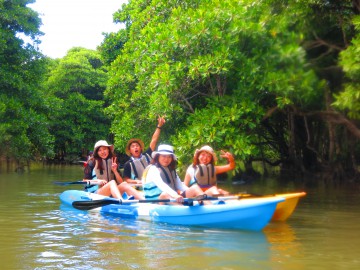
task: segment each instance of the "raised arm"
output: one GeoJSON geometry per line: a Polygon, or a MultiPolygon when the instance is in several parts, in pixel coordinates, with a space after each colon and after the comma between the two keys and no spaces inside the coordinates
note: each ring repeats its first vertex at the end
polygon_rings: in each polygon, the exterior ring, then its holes
{"type": "Polygon", "coordinates": [[[154,133],[151,140],[150,145],[151,150],[154,151],[156,147],[157,142],[160,136],[161,131],[161,127],[165,124],[166,121],[164,117],[160,117],[159,115],[158,119],[158,123],[154,133]]]}
{"type": "Polygon", "coordinates": [[[230,152],[225,152],[222,150],[221,149],[221,153],[220,157],[226,158],[228,162],[229,163],[225,165],[215,166],[216,172],[216,174],[219,174],[224,173],[228,171],[233,170],[235,167],[235,160],[233,156],[230,152]]]}

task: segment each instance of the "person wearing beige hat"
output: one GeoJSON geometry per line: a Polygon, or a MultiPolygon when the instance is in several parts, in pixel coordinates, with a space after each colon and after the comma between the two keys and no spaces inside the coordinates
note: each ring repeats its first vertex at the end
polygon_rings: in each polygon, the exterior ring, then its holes
{"type": "Polygon", "coordinates": [[[226,158],[229,164],[223,165],[216,165],[217,157],[213,149],[210,146],[206,145],[198,149],[196,149],[193,160],[193,164],[189,166],[186,172],[184,180],[184,184],[187,186],[191,186],[195,184],[199,185],[202,190],[206,191],[212,188],[212,195],[221,194],[225,195],[229,193],[228,192],[217,187],[217,179],[216,175],[235,169],[235,161],[233,156],[231,153],[221,150],[221,157],[226,158]]]}
{"type": "Polygon", "coordinates": [[[114,153],[114,146],[109,144],[105,140],[101,140],[96,142],[94,147],[93,156],[87,163],[87,165],[84,170],[84,177],[83,181],[87,182],[87,186],[84,188],[89,192],[93,192],[102,195],[107,196],[111,196],[117,199],[123,199],[122,195],[124,195],[125,191],[128,196],[132,195],[137,199],[143,199],[142,194],[137,191],[128,184],[129,183],[124,182],[118,170],[117,158],[114,153]]]}
{"type": "Polygon", "coordinates": [[[149,147],[145,150],[144,142],[140,139],[136,138],[130,139],[127,143],[125,150],[126,154],[131,158],[124,164],[124,169],[123,174],[124,180],[130,183],[137,184],[141,184],[141,180],[144,169],[149,165],[152,159],[151,154],[155,150],[157,142],[160,136],[162,126],[164,125],[166,121],[164,117],[158,117],[157,121],[158,121],[155,131],[153,134],[149,147]]]}
{"type": "MultiPolygon", "coordinates": [[[[143,188],[146,199],[176,199],[177,203],[183,203],[185,198],[189,198],[204,194],[204,192],[197,186],[188,187],[183,184],[176,172],[177,158],[171,145],[163,144],[158,146],[158,150],[152,153],[152,158],[151,165],[146,168],[143,175],[143,188]]],[[[209,203],[204,201],[205,204],[209,203]]]]}

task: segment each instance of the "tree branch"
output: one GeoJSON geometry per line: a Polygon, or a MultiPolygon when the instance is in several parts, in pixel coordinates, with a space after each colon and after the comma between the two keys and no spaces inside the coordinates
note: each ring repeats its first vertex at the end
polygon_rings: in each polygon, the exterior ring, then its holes
{"type": "MultiPolygon", "coordinates": [[[[301,116],[309,116],[320,117],[322,120],[330,122],[336,124],[340,124],[345,126],[356,138],[360,138],[360,129],[350,120],[343,115],[338,112],[334,111],[323,111],[307,112],[303,112],[293,106],[291,106],[292,109],[295,114],[301,116]]],[[[271,115],[277,111],[282,111],[281,109],[276,106],[277,107],[270,108],[266,113],[263,119],[263,121],[270,117],[271,115]]]]}
{"type": "Polygon", "coordinates": [[[318,37],[316,33],[314,31],[313,34],[315,38],[315,40],[311,42],[309,42],[304,46],[308,49],[312,49],[323,46],[327,47],[330,49],[336,50],[338,51],[342,51],[345,49],[341,47],[334,44],[329,43],[326,41],[318,37]]]}

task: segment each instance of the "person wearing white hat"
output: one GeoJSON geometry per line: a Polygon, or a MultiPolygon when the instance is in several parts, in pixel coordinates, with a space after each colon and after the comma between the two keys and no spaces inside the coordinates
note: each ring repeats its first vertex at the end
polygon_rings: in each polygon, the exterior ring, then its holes
{"type": "Polygon", "coordinates": [[[101,140],[96,142],[94,147],[93,156],[88,162],[84,170],[84,177],[83,181],[87,182],[89,184],[84,188],[90,192],[94,192],[101,195],[107,196],[111,196],[117,199],[123,199],[122,195],[126,192],[128,196],[133,195],[137,199],[143,199],[142,194],[137,191],[124,181],[118,171],[117,158],[114,153],[114,146],[109,144],[105,140],[101,140]]]}
{"type": "Polygon", "coordinates": [[[198,186],[188,187],[183,184],[176,172],[177,158],[171,145],[162,144],[158,146],[158,150],[152,153],[152,157],[153,159],[150,166],[148,166],[144,172],[142,182],[143,180],[143,188],[146,199],[176,199],[178,203],[183,203],[185,197],[186,198],[195,197],[204,193],[198,186]]]}
{"type": "Polygon", "coordinates": [[[186,172],[184,180],[184,184],[187,186],[191,186],[195,184],[199,185],[202,190],[209,194],[208,190],[211,188],[211,192],[210,195],[215,195],[220,194],[227,195],[228,192],[217,187],[217,179],[216,175],[235,169],[235,161],[233,156],[231,153],[221,150],[221,157],[226,158],[229,164],[223,165],[216,165],[217,157],[213,149],[210,146],[206,145],[198,149],[196,149],[193,160],[193,164],[189,166],[186,172]]]}
{"type": "Polygon", "coordinates": [[[154,133],[153,134],[149,147],[145,150],[144,142],[141,139],[135,138],[130,139],[127,143],[125,150],[126,154],[131,158],[124,164],[123,179],[129,183],[137,184],[141,184],[141,180],[144,169],[150,164],[152,158],[151,157],[152,152],[154,151],[158,140],[160,136],[162,126],[164,125],[166,121],[164,117],[158,117],[158,122],[154,133]]]}

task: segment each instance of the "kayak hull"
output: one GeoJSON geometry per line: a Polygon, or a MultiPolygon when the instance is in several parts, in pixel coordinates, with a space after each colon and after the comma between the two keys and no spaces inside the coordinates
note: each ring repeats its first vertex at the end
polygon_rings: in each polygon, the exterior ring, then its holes
{"type": "Polygon", "coordinates": [[[305,196],[307,194],[304,192],[300,192],[296,193],[292,193],[278,194],[275,196],[280,197],[281,197],[285,199],[285,201],[278,203],[275,210],[274,214],[271,220],[274,221],[284,221],[288,219],[291,216],[295,209],[297,205],[300,198],[305,196]]]}
{"type": "MultiPolygon", "coordinates": [[[[195,203],[195,206],[171,205],[164,205],[145,203],[119,204],[113,204],[101,207],[100,210],[102,213],[125,218],[142,219],[157,222],[178,225],[216,228],[235,229],[258,231],[262,230],[270,221],[274,214],[277,204],[284,201],[284,198],[276,196],[263,198],[222,201],[214,201],[209,205],[200,205],[195,203]]],[[[98,199],[107,197],[97,195],[77,190],[69,190],[63,192],[60,196],[61,202],[71,206],[73,201],[98,199]]]]}
{"type": "Polygon", "coordinates": [[[275,211],[271,219],[271,221],[285,221],[291,216],[295,209],[298,203],[300,198],[306,196],[306,192],[297,192],[295,193],[285,193],[270,195],[257,195],[245,193],[236,194],[241,198],[254,199],[263,198],[276,197],[280,197],[286,199],[282,202],[279,202],[276,207],[275,211]]]}

